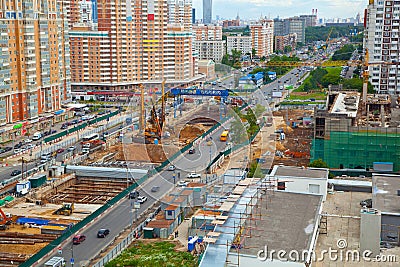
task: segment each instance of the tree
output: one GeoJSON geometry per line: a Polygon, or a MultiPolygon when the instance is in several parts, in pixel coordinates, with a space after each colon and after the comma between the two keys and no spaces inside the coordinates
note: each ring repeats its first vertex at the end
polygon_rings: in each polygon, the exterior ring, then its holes
{"type": "Polygon", "coordinates": [[[288,53],[292,51],[292,47],[288,45],[284,47],[284,53],[288,53]]]}
{"type": "Polygon", "coordinates": [[[258,164],[257,161],[253,161],[250,165],[248,175],[248,177],[250,177],[263,178],[263,175],[261,169],[258,164]]]}
{"type": "Polygon", "coordinates": [[[230,134],[232,142],[236,144],[240,144],[245,141],[246,141],[247,137],[246,131],[245,127],[240,118],[236,115],[234,119],[231,123],[231,127],[230,128],[231,134],[230,134]]]}
{"type": "Polygon", "coordinates": [[[319,159],[321,158],[317,159],[313,161],[309,164],[309,167],[322,168],[329,168],[328,164],[321,159],[319,159]]]}
{"type": "Polygon", "coordinates": [[[306,92],[308,92],[312,90],[313,89],[315,88],[313,86],[309,79],[306,79],[303,83],[303,90],[306,92]]]}
{"type": "Polygon", "coordinates": [[[256,55],[256,49],[254,48],[252,48],[251,55],[253,59],[256,55]]]}

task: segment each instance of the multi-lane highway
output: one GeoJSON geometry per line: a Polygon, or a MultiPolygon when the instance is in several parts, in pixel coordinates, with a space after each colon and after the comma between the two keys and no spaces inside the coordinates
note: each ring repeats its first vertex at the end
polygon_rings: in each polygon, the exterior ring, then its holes
{"type": "MultiPolygon", "coordinates": [[[[81,245],[72,245],[71,239],[63,245],[63,251],[62,255],[67,261],[69,267],[70,258],[72,258],[72,253],[77,266],[84,264],[89,260],[108,244],[125,228],[131,225],[137,214],[132,212],[132,200],[126,199],[114,207],[106,214],[102,216],[96,221],[80,233],[86,235],[86,240],[81,245]],[[105,239],[97,238],[97,231],[102,228],[106,228],[110,229],[110,233],[105,239]]],[[[182,155],[172,162],[177,168],[176,172],[181,172],[180,179],[185,179],[187,173],[195,171],[202,174],[207,165],[210,161],[210,151],[211,153],[211,158],[215,157],[218,152],[225,149],[226,143],[219,141],[219,137],[222,131],[222,127],[212,135],[212,145],[208,146],[206,141],[202,141],[195,149],[197,151],[193,154],[186,153],[182,155]]],[[[150,205],[157,201],[170,190],[175,187],[173,175],[173,171],[165,170],[148,179],[138,190],[142,196],[147,196],[148,200],[141,206],[137,213],[138,218],[150,205]],[[159,191],[155,192],[150,191],[155,186],[159,186],[159,191]]],[[[178,182],[177,176],[175,182],[178,182]]],[[[55,254],[50,256],[57,256],[55,254]]]]}

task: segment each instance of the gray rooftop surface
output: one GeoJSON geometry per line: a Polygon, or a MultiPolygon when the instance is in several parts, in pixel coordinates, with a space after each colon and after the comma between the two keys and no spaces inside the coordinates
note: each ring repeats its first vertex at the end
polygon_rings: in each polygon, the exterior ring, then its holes
{"type": "MultiPolygon", "coordinates": [[[[287,176],[296,177],[317,178],[322,178],[326,177],[328,171],[327,169],[317,168],[308,168],[289,166],[276,166],[276,170],[275,175],[278,176],[287,176]]],[[[270,175],[274,175],[273,171],[270,175]]]]}
{"type": "Polygon", "coordinates": [[[400,175],[382,174],[373,174],[372,181],[373,188],[372,191],[373,206],[372,207],[379,210],[383,213],[387,213],[400,214],[400,196],[397,196],[397,190],[400,190],[400,175]]]}
{"type": "MultiPolygon", "coordinates": [[[[300,253],[304,250],[309,249],[315,227],[316,220],[322,204],[322,196],[314,195],[274,191],[276,192],[268,193],[268,197],[258,201],[259,206],[254,212],[256,226],[254,226],[254,218],[250,225],[254,228],[251,233],[251,237],[245,237],[244,247],[238,252],[242,254],[257,256],[258,251],[267,245],[269,251],[273,250],[277,251],[282,250],[288,251],[295,250],[300,253]],[[259,216],[256,215],[261,213],[261,221],[259,216]]],[[[230,249],[231,253],[237,253],[237,249],[230,249]]],[[[250,223],[248,219],[246,223],[250,223]]]]}

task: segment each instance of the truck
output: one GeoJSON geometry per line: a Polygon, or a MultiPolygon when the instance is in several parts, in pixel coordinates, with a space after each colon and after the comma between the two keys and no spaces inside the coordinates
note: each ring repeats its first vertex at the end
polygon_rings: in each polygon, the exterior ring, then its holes
{"type": "Polygon", "coordinates": [[[272,92],[272,98],[281,98],[282,96],[282,92],[278,92],[274,91],[276,92],[272,92]]]}
{"type": "Polygon", "coordinates": [[[44,265],[46,267],[62,267],[66,266],[66,265],[65,261],[63,257],[52,257],[51,259],[47,261],[44,265]]]}

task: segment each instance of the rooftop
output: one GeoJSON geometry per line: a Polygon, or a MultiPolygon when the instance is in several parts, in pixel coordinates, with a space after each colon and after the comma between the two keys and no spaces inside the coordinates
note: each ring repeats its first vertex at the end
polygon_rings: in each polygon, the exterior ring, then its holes
{"type": "Polygon", "coordinates": [[[275,165],[271,173],[271,176],[284,176],[293,177],[314,178],[326,178],[329,172],[329,170],[324,168],[309,168],[301,167],[289,166],[285,166],[275,165]]]}
{"type": "Polygon", "coordinates": [[[180,206],[176,205],[172,205],[172,204],[168,206],[165,210],[175,210],[180,206]]]}
{"type": "MultiPolygon", "coordinates": [[[[254,227],[251,231],[251,235],[244,233],[244,247],[240,250],[240,254],[244,254],[257,256],[258,251],[268,244],[268,250],[273,250],[278,251],[282,249],[286,251],[296,250],[300,253],[304,250],[309,250],[312,241],[314,232],[318,226],[317,221],[322,204],[322,196],[284,192],[276,191],[267,198],[259,199],[258,202],[260,208],[256,211],[264,217],[258,220],[259,216],[255,214],[253,219],[248,219],[246,223],[254,227]],[[254,226],[254,219],[257,219],[257,224],[254,226]],[[263,204],[262,202],[268,202],[268,205],[263,204]]],[[[231,249],[231,252],[237,252],[236,249],[231,249]]]]}
{"type": "Polygon", "coordinates": [[[344,114],[348,116],[349,117],[355,118],[357,114],[360,97],[359,93],[338,93],[334,102],[334,103],[331,108],[330,113],[335,114],[344,114]]]}
{"type": "Polygon", "coordinates": [[[387,213],[396,214],[400,215],[400,206],[399,204],[400,200],[400,196],[397,195],[400,188],[400,175],[384,174],[373,174],[372,179],[372,195],[373,203],[372,207],[379,210],[383,213],[387,213]]]}
{"type": "Polygon", "coordinates": [[[161,213],[159,213],[154,220],[150,221],[146,226],[146,227],[153,228],[167,228],[175,221],[173,220],[168,220],[164,219],[164,215],[161,213]]]}

